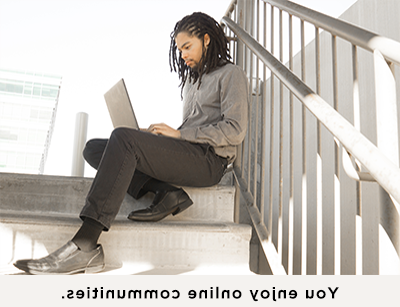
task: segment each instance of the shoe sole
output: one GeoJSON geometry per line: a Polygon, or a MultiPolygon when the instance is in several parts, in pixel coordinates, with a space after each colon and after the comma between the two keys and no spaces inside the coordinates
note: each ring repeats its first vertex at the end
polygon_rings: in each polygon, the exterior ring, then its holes
{"type": "Polygon", "coordinates": [[[158,218],[155,219],[154,217],[135,217],[133,218],[127,217],[131,220],[145,222],[157,222],[165,218],[169,215],[171,214],[174,216],[182,212],[192,205],[193,203],[193,201],[189,198],[180,204],[176,207],[171,210],[166,213],[168,214],[163,215],[158,218]]]}
{"type": "Polygon", "coordinates": [[[173,217],[174,216],[182,212],[192,205],[193,203],[194,202],[190,199],[187,199],[186,201],[179,205],[177,209],[173,212],[172,213],[173,217]]]}
{"type": "Polygon", "coordinates": [[[100,265],[86,268],[82,268],[74,270],[68,272],[58,273],[48,272],[44,272],[33,270],[27,269],[29,270],[25,272],[35,275],[71,275],[81,273],[88,274],[92,274],[100,272],[105,269],[105,264],[100,265]]]}

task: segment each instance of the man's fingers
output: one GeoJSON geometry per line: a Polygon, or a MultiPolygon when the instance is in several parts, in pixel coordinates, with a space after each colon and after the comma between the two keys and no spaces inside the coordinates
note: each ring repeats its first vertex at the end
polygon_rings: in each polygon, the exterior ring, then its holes
{"type": "Polygon", "coordinates": [[[148,131],[152,133],[159,134],[164,131],[165,131],[168,126],[163,123],[159,123],[161,124],[153,124],[149,126],[148,131]]]}
{"type": "Polygon", "coordinates": [[[156,135],[161,135],[178,138],[180,137],[180,132],[172,128],[164,123],[160,123],[156,124],[153,124],[149,126],[148,131],[149,132],[156,135]]]}

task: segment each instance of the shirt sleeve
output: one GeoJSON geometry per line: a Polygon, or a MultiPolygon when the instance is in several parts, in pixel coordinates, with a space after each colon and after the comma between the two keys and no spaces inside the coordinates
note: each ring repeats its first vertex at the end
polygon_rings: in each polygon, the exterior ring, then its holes
{"type": "Polygon", "coordinates": [[[242,69],[237,66],[221,78],[220,92],[221,114],[220,120],[217,123],[205,125],[198,127],[185,127],[180,130],[182,139],[197,143],[207,143],[215,147],[228,146],[233,146],[241,144],[246,134],[248,121],[248,83],[247,78],[242,69]]]}

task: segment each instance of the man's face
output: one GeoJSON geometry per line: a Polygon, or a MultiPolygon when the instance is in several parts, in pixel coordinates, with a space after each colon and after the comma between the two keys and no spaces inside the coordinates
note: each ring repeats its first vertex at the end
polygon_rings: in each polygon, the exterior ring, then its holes
{"type": "MultiPolygon", "coordinates": [[[[178,49],[181,54],[181,58],[185,61],[186,65],[190,67],[194,70],[197,68],[200,61],[202,57],[203,49],[203,44],[202,40],[195,35],[191,36],[186,32],[180,32],[176,37],[175,41],[178,49]]],[[[210,40],[209,35],[205,33],[204,40],[204,44],[205,50],[209,44],[210,40]]]]}

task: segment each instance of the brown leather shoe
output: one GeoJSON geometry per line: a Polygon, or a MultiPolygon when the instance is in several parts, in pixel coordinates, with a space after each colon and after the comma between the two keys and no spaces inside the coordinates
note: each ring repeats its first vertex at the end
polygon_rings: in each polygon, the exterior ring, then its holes
{"type": "Polygon", "coordinates": [[[54,252],[45,257],[38,259],[29,259],[19,260],[14,263],[14,266],[28,273],[36,275],[49,274],[47,275],[56,274],[72,274],[84,272],[85,273],[95,273],[103,270],[105,265],[104,258],[104,254],[102,246],[100,245],[94,250],[87,252],[81,251],[71,240],[69,242],[54,252]]]}
{"type": "Polygon", "coordinates": [[[147,208],[135,211],[133,211],[129,214],[128,219],[136,221],[156,222],[164,218],[170,214],[175,215],[183,211],[189,207],[194,203],[183,189],[177,189],[177,190],[164,193],[159,193],[160,197],[162,195],[162,199],[156,196],[152,204],[147,208]]]}

